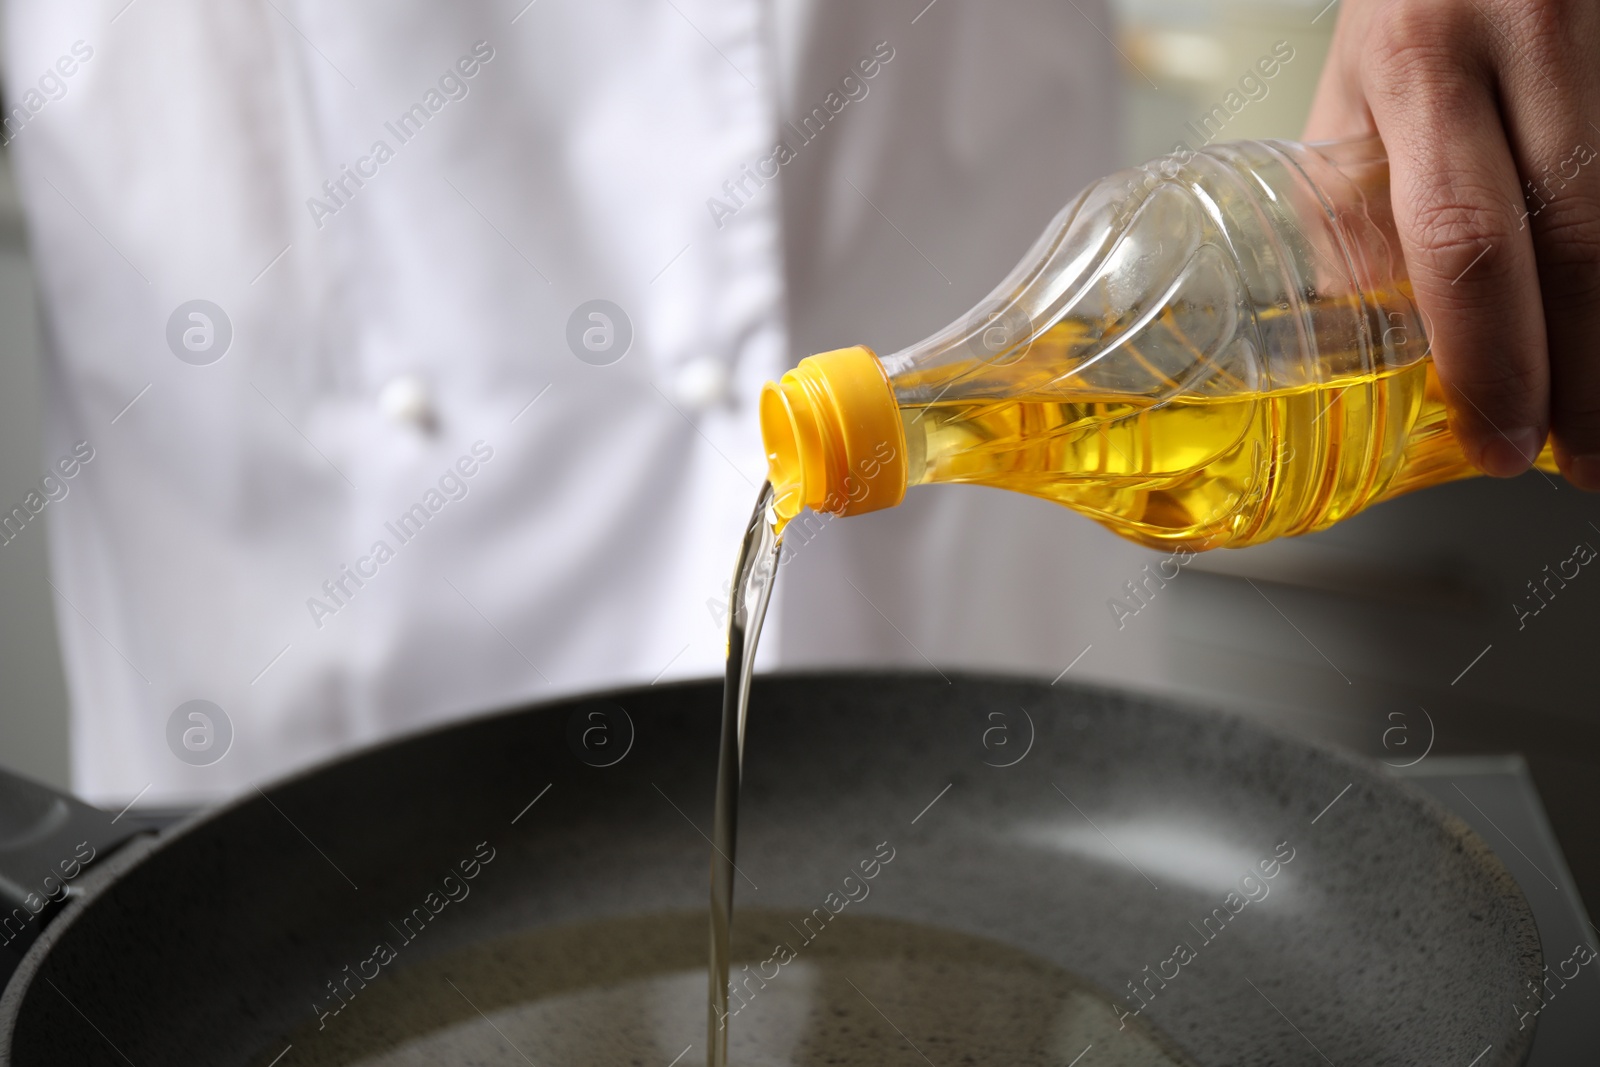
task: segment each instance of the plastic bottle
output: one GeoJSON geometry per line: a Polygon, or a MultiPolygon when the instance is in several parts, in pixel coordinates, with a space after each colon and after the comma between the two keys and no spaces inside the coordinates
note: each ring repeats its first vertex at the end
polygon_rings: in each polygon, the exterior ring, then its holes
{"type": "MultiPolygon", "coordinates": [[[[1059,214],[1009,277],[968,315],[933,336],[881,360],[863,346],[811,356],[762,391],[760,417],[780,523],[804,508],[852,515],[895,505],[912,484],[966,482],[1018,490],[1065,504],[1144,544],[1160,547],[1238,547],[1322,529],[1383,499],[1475,473],[1449,429],[1423,320],[1413,301],[1390,209],[1388,169],[1381,142],[1314,145],[1265,140],[1218,145],[1115,174],[1092,185],[1059,214]]],[[[1548,446],[1536,465],[1556,470],[1548,446]]]]}

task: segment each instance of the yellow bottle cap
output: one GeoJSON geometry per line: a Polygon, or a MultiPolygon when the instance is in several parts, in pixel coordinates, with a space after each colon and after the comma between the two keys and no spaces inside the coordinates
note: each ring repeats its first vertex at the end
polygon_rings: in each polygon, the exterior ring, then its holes
{"type": "Polygon", "coordinates": [[[775,383],[766,383],[760,397],[760,424],[774,492],[774,509],[781,523],[786,523],[804,508],[850,516],[897,505],[903,499],[908,479],[904,429],[889,379],[873,351],[857,346],[809,356],[775,383]]]}

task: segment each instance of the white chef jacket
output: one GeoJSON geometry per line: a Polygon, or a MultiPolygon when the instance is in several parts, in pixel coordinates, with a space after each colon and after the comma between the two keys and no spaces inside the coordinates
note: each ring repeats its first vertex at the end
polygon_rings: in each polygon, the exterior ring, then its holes
{"type": "MultiPolygon", "coordinates": [[[[93,450],[47,518],[69,690],[75,788],[93,800],[181,803],[247,788],[342,750],[461,715],[585,688],[719,673],[728,571],[764,468],[754,407],[759,386],[808,352],[862,342],[887,353],[942,326],[981,298],[1071,194],[1113,165],[1116,72],[1103,3],[1047,0],[534,0],[316,3],[308,0],[10,0],[5,41],[7,125],[43,293],[49,351],[46,459],[93,450]],[[192,699],[222,708],[232,735],[224,755],[200,766],[175,754],[170,721],[192,699]]],[[[1088,645],[1079,673],[1114,677],[1149,671],[1148,652],[1110,628],[1104,601],[1141,558],[1086,521],[1054,506],[993,490],[918,489],[895,511],[831,523],[793,551],[768,626],[767,665],[894,663],[923,667],[992,666],[1055,675],[1088,645]]]]}

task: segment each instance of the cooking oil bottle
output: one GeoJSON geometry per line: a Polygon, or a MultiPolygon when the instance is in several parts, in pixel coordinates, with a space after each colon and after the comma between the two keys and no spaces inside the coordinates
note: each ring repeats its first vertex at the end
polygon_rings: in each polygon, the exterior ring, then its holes
{"type": "MultiPolygon", "coordinates": [[[[1156,547],[1240,547],[1321,529],[1386,498],[1476,473],[1450,431],[1422,317],[1412,298],[1390,208],[1387,162],[1380,141],[1316,145],[1263,141],[1217,145],[1112,175],[1088,188],[1056,218],[1012,274],[969,315],[927,339],[882,360],[862,346],[812,356],[762,391],[760,414],[777,519],[784,524],[803,508],[853,515],[898,504],[912,484],[960,481],[1016,490],[1068,505],[1136,541],[1156,547]]],[[[1536,466],[1557,470],[1548,446],[1536,466]]]]}

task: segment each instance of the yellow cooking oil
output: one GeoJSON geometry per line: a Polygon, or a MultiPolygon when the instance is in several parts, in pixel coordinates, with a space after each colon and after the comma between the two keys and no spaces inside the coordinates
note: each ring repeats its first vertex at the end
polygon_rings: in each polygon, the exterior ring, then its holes
{"type": "MultiPolygon", "coordinates": [[[[1353,375],[1293,388],[1215,396],[1178,396],[1164,401],[1055,391],[1048,397],[1013,396],[943,401],[901,408],[910,453],[923,461],[910,471],[910,483],[951,482],[979,484],[1018,491],[1057,502],[1093,517],[1122,535],[1150,546],[1235,547],[1320,530],[1386,498],[1476,474],[1447,425],[1445,398],[1430,358],[1403,368],[1353,375]]],[[[1547,446],[1537,466],[1553,473],[1556,464],[1547,446]]]]}

